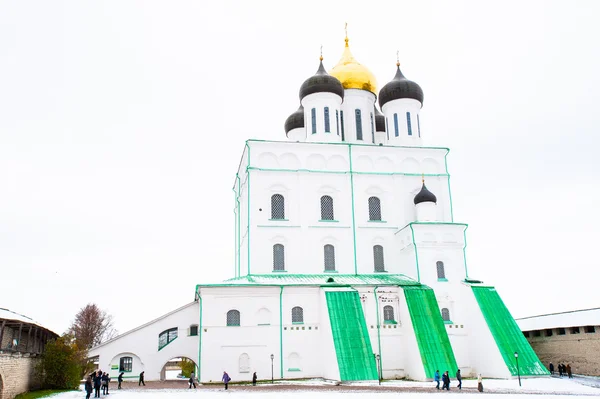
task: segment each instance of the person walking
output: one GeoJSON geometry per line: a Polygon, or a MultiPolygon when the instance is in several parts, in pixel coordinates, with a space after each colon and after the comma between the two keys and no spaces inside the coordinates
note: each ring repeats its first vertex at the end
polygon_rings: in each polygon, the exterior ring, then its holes
{"type": "Polygon", "coordinates": [[[449,372],[447,371],[445,371],[442,378],[443,385],[442,390],[445,389],[449,391],[450,387],[450,381],[449,372]]]}
{"type": "Polygon", "coordinates": [[[86,380],[85,385],[86,399],[90,399],[90,396],[93,390],[92,381],[91,377],[89,375],[86,380]]]}
{"type": "Polygon", "coordinates": [[[565,368],[566,370],[566,372],[568,376],[568,378],[572,378],[572,370],[570,364],[567,364],[565,368]]]}
{"type": "Polygon", "coordinates": [[[223,384],[224,382],[225,390],[229,389],[228,388],[228,384],[231,380],[231,379],[227,373],[228,372],[224,371],[222,379],[223,384]]]}
{"type": "Polygon", "coordinates": [[[436,389],[440,390],[440,377],[439,370],[436,370],[435,374],[434,375],[434,380],[436,383],[436,389]]]}
{"type": "Polygon", "coordinates": [[[124,372],[121,372],[118,377],[118,388],[119,390],[122,389],[121,385],[123,381],[123,378],[124,372]]]}
{"type": "Polygon", "coordinates": [[[139,376],[139,379],[138,386],[142,385],[145,386],[144,377],[144,373],[146,372],[142,371],[139,376]]]}
{"type": "Polygon", "coordinates": [[[562,377],[563,373],[563,368],[562,363],[559,363],[558,365],[558,369],[559,377],[562,377]]]}
{"type": "Polygon", "coordinates": [[[552,362],[550,362],[549,365],[549,370],[552,376],[554,373],[554,366],[552,362]]]}
{"type": "Polygon", "coordinates": [[[458,384],[457,386],[460,391],[462,388],[462,378],[461,373],[459,368],[456,373],[456,378],[458,382],[458,384]]]}
{"type": "Polygon", "coordinates": [[[97,371],[95,376],[94,379],[94,394],[95,394],[94,398],[100,398],[100,391],[102,380],[102,375],[101,371],[97,371]]]}
{"type": "Polygon", "coordinates": [[[108,386],[109,378],[107,373],[103,373],[102,378],[102,393],[103,395],[107,395],[108,393],[108,386]]]}
{"type": "Polygon", "coordinates": [[[194,389],[196,389],[195,378],[195,374],[193,371],[190,375],[189,381],[189,389],[193,388],[192,387],[193,385],[194,389]]]}
{"type": "Polygon", "coordinates": [[[479,392],[483,392],[483,391],[482,375],[478,374],[478,381],[477,379],[478,384],[478,388],[477,388],[479,392]]]}
{"type": "Polygon", "coordinates": [[[256,372],[253,373],[252,382],[253,386],[256,386],[257,380],[257,376],[256,372]]]}

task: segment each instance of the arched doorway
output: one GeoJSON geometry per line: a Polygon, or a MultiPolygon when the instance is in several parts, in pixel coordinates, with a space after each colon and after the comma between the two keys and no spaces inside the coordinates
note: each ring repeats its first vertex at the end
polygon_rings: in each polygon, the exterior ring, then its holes
{"type": "Polygon", "coordinates": [[[196,376],[198,367],[195,361],[187,357],[175,357],[166,362],[162,369],[161,368],[160,378],[162,381],[169,380],[182,380],[186,381],[189,379],[190,373],[194,372],[196,376]]]}

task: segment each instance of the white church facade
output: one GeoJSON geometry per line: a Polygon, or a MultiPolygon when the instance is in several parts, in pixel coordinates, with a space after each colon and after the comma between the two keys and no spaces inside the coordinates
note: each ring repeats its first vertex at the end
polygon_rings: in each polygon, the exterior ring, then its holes
{"type": "Polygon", "coordinates": [[[431,380],[436,370],[498,378],[548,374],[493,287],[470,278],[465,254],[467,224],[454,222],[446,148],[423,146],[419,113],[424,101],[421,86],[405,78],[398,63],[395,77],[379,91],[373,74],[352,57],[347,39],[341,61],[327,73],[321,60],[317,73],[306,80],[300,88],[300,108],[285,120],[286,141],[247,140],[235,179],[235,277],[218,284],[198,284],[193,302],[90,350],[102,370],[110,370],[113,377],[124,371],[126,378],[137,378],[142,370],[147,380],[164,379],[164,366],[172,358],[187,357],[195,362],[199,381],[219,381],[226,370],[234,381],[250,381],[254,371],[262,379],[322,378],[340,381],[406,378],[417,380],[431,380]]]}

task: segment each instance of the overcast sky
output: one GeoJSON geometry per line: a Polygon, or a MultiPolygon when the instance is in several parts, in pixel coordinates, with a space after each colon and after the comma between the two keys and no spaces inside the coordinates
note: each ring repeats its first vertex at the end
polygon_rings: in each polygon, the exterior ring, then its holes
{"type": "Polygon", "coordinates": [[[41,1],[0,0],[0,306],[29,316],[59,333],[64,332],[78,309],[92,301],[113,315],[120,333],[194,300],[194,284],[220,281],[233,276],[234,255],[233,180],[246,138],[284,140],[283,122],[297,108],[299,85],[316,71],[321,44],[327,70],[336,65],[344,46],[344,23],[348,21],[350,42],[354,56],[377,76],[380,88],[394,76],[397,49],[405,76],[419,83],[426,94],[420,120],[426,145],[448,147],[455,221],[469,223],[467,257],[471,277],[496,285],[514,317],[599,306],[600,168],[598,149],[600,142],[600,1],[437,1],[299,1],[41,1]]]}

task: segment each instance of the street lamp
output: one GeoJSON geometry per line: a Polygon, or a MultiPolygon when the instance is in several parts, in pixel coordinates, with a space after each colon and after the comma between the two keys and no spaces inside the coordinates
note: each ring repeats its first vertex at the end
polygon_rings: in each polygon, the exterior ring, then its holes
{"type": "Polygon", "coordinates": [[[380,355],[378,354],[376,354],[376,359],[377,365],[376,363],[378,374],[378,384],[381,385],[381,377],[380,360],[380,355]]]}
{"type": "Polygon", "coordinates": [[[272,354],[270,355],[271,363],[272,379],[272,385],[274,382],[274,378],[273,365],[274,355],[272,354]]]}
{"type": "Polygon", "coordinates": [[[518,352],[514,352],[514,356],[516,360],[516,364],[518,377],[519,385],[521,388],[520,369],[519,371],[518,358],[518,352]]]}

